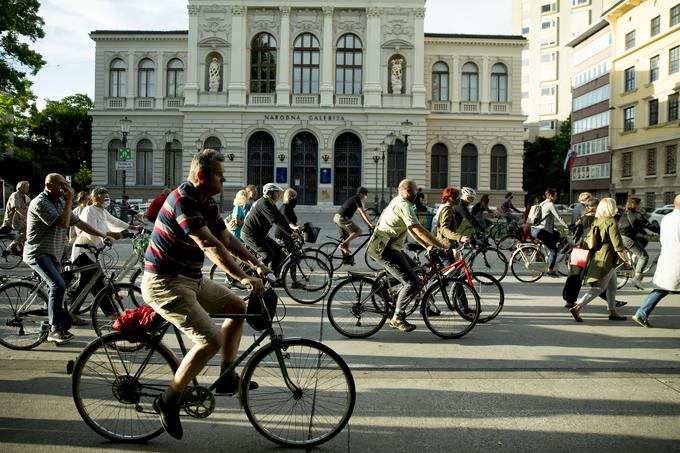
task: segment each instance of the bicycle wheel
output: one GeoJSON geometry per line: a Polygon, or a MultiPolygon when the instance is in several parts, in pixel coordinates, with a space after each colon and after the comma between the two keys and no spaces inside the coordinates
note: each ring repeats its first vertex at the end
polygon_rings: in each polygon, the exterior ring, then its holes
{"type": "MultiPolygon", "coordinates": [[[[472,280],[472,286],[478,294],[480,301],[480,313],[478,322],[485,323],[495,318],[502,310],[504,303],[504,291],[501,284],[496,278],[489,274],[479,272],[475,272],[471,274],[472,280]]],[[[464,279],[463,275],[458,279],[464,279]]]]}
{"type": "Polygon", "coordinates": [[[139,442],[151,439],[161,434],[164,430],[152,405],[153,401],[169,384],[178,366],[176,357],[161,343],[133,344],[124,339],[118,331],[96,339],[86,346],[75,362],[72,378],[72,393],[77,410],[88,426],[98,434],[113,441],[139,442]]]}
{"type": "Polygon", "coordinates": [[[480,299],[474,288],[464,281],[444,278],[434,283],[426,292],[423,298],[421,309],[423,318],[428,329],[437,336],[447,339],[459,338],[470,332],[475,325],[480,315],[480,299]],[[439,310],[432,310],[433,304],[439,310]],[[425,309],[429,306],[430,310],[425,309]]]}
{"type": "Polygon", "coordinates": [[[377,281],[367,277],[359,276],[351,276],[336,286],[329,296],[327,303],[327,315],[333,328],[341,334],[351,338],[365,338],[374,334],[382,328],[388,316],[386,308],[386,296],[383,290],[376,290],[377,281]]]}
{"type": "Polygon", "coordinates": [[[502,222],[497,222],[491,226],[489,230],[489,236],[495,241],[508,234],[508,227],[506,223],[502,222]]]}
{"type": "Polygon", "coordinates": [[[555,270],[562,276],[568,276],[570,269],[570,259],[571,249],[564,252],[566,253],[559,254],[556,262],[556,266],[555,270]]]}
{"type": "Polygon", "coordinates": [[[337,242],[330,241],[322,244],[316,249],[318,253],[316,258],[324,259],[328,262],[329,268],[334,272],[336,271],[343,265],[344,255],[338,247],[339,243],[337,242]]]}
{"type": "Polygon", "coordinates": [[[107,248],[101,253],[100,258],[102,267],[107,270],[111,270],[118,265],[119,256],[116,250],[112,248],[107,248]]]}
{"type": "Polygon", "coordinates": [[[475,252],[471,257],[469,266],[471,270],[488,273],[496,277],[498,281],[502,281],[508,270],[508,261],[504,254],[498,249],[491,247],[485,247],[475,252]]]}
{"type": "Polygon", "coordinates": [[[536,245],[519,247],[513,254],[511,258],[511,270],[513,275],[521,282],[534,282],[540,279],[546,271],[547,265],[546,259],[544,255],[536,245]]]}
{"type": "Polygon", "coordinates": [[[521,237],[513,234],[507,234],[500,238],[496,243],[496,247],[500,250],[507,251],[511,250],[521,243],[521,237]]]}
{"type": "Polygon", "coordinates": [[[282,272],[284,290],[294,301],[304,304],[309,304],[314,303],[324,298],[330,290],[332,281],[332,274],[326,263],[320,259],[313,256],[304,255],[293,258],[285,267],[282,272]]]}
{"type": "Polygon", "coordinates": [[[632,274],[633,270],[629,270],[624,267],[622,263],[616,267],[617,289],[620,289],[624,287],[630,278],[632,278],[632,274]]]}
{"type": "Polygon", "coordinates": [[[17,267],[22,261],[22,255],[18,253],[11,252],[7,249],[14,239],[14,237],[4,237],[0,239],[0,269],[8,270],[17,267]]]}
{"type": "Polygon", "coordinates": [[[299,447],[311,447],[330,440],[344,428],[352,414],[356,398],[355,384],[350,370],[342,358],[326,345],[307,339],[282,340],[278,345],[269,344],[258,350],[245,367],[243,379],[241,400],[247,417],[257,431],[271,441],[284,446],[299,447]],[[252,380],[260,384],[258,389],[250,390],[248,385],[252,380]],[[284,378],[283,365],[289,381],[284,378]]]}
{"type": "MultiPolygon", "coordinates": [[[[209,273],[209,278],[217,282],[225,285],[229,289],[240,297],[243,298],[248,296],[249,292],[247,288],[228,274],[220,269],[216,264],[213,264],[209,273]]],[[[239,259],[238,263],[247,275],[254,275],[254,271],[248,266],[243,264],[239,259]]]]}
{"type": "Polygon", "coordinates": [[[377,262],[368,254],[366,250],[364,252],[364,257],[366,265],[372,270],[372,271],[377,272],[383,269],[383,267],[377,262]]]}
{"type": "Polygon", "coordinates": [[[49,333],[49,324],[47,324],[47,295],[41,290],[34,292],[37,283],[26,281],[9,282],[0,288],[0,344],[8,348],[18,350],[26,350],[34,348],[44,341],[49,333]],[[26,307],[25,311],[19,312],[21,307],[26,307]]]}
{"type": "Polygon", "coordinates": [[[141,282],[143,275],[143,269],[141,268],[137,268],[132,275],[129,280],[129,283],[135,286],[140,287],[141,287],[141,282]]]}
{"type": "Polygon", "coordinates": [[[93,328],[97,335],[101,336],[112,331],[113,322],[127,309],[133,309],[143,305],[143,300],[140,288],[128,283],[116,283],[112,286],[115,293],[112,293],[112,288],[108,286],[101,290],[97,295],[92,305],[91,316],[93,328]]]}

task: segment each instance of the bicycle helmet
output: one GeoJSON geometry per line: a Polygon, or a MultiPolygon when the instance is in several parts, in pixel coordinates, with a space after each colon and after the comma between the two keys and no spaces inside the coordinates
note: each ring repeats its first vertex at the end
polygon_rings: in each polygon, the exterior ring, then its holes
{"type": "Polygon", "coordinates": [[[283,189],[279,186],[273,183],[268,183],[264,185],[263,190],[263,194],[266,194],[270,192],[274,192],[278,191],[279,192],[283,192],[283,189]]]}
{"type": "Polygon", "coordinates": [[[360,186],[357,190],[357,194],[368,194],[368,189],[366,187],[360,186]]]}
{"type": "Polygon", "coordinates": [[[463,187],[461,190],[461,198],[475,198],[476,196],[476,192],[474,189],[467,187],[463,187]]]}

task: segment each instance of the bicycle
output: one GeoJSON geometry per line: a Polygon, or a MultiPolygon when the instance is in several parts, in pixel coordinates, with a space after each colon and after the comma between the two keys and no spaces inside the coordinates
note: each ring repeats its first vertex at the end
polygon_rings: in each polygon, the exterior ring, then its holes
{"type": "MultiPolygon", "coordinates": [[[[335,238],[327,235],[330,240],[320,245],[316,250],[325,256],[333,272],[337,271],[343,264],[354,266],[356,262],[354,257],[363,249],[370,240],[373,230],[369,230],[369,232],[361,235],[357,238],[365,238],[355,250],[348,255],[344,254],[339,248],[339,246],[347,236],[345,232],[341,230],[340,238],[335,238]]],[[[364,257],[365,264],[373,271],[379,271],[382,267],[365,252],[364,257]]]]}
{"type": "Polygon", "coordinates": [[[11,233],[7,233],[3,234],[0,234],[0,269],[6,270],[10,270],[18,266],[22,261],[22,254],[20,250],[15,251],[11,251],[8,249],[9,245],[13,242],[16,236],[11,233]]]}
{"type": "MultiPolygon", "coordinates": [[[[424,273],[419,283],[418,295],[403,308],[405,316],[410,316],[419,308],[425,324],[432,333],[446,339],[460,338],[470,332],[477,322],[480,314],[480,299],[474,288],[465,281],[445,277],[444,272],[449,268],[442,265],[438,251],[428,252],[430,262],[421,268],[424,273]]],[[[349,338],[366,338],[378,332],[395,311],[397,294],[401,286],[400,282],[381,270],[376,276],[350,272],[347,278],[338,284],[331,293],[327,302],[327,314],[330,322],[336,331],[349,338]]]]}
{"type": "MultiPolygon", "coordinates": [[[[237,393],[249,421],[261,435],[278,444],[291,447],[311,447],[330,440],[344,428],[352,414],[356,398],[356,389],[351,371],[342,358],[327,345],[308,339],[286,339],[273,328],[276,307],[270,311],[258,296],[249,299],[249,314],[219,315],[231,319],[259,320],[263,325],[255,327],[262,332],[222,375],[228,374],[250,356],[243,369],[237,393]],[[249,383],[256,380],[260,388],[251,391],[249,383]],[[270,343],[260,346],[268,337],[270,343]]],[[[147,334],[132,344],[121,332],[113,332],[91,342],[78,357],[72,368],[72,391],[77,410],[88,426],[101,436],[114,441],[139,442],[155,438],[164,431],[151,403],[168,385],[178,366],[178,359],[162,341],[170,326],[168,322],[158,332],[147,334]]],[[[182,408],[187,415],[196,418],[205,418],[213,413],[215,406],[214,391],[221,376],[208,386],[200,385],[196,378],[183,395],[182,408]]],[[[182,352],[187,352],[178,330],[174,330],[182,352]]],[[[276,320],[280,331],[281,319],[276,320]]]]}
{"type": "MultiPolygon", "coordinates": [[[[639,257],[626,249],[625,252],[630,265],[627,269],[622,261],[615,267],[617,279],[617,289],[621,289],[630,280],[635,276],[635,265],[639,257]]],[[[660,254],[657,254],[654,258],[650,257],[645,267],[642,272],[643,277],[654,273],[660,254]]]]}
{"type": "Polygon", "coordinates": [[[133,253],[129,255],[127,259],[118,273],[117,278],[118,281],[122,281],[130,274],[128,282],[139,287],[140,279],[143,273],[144,255],[150,239],[150,232],[144,228],[142,228],[130,236],[132,239],[132,243],[133,253]]]}
{"type": "MultiPolygon", "coordinates": [[[[46,284],[35,275],[0,285],[0,344],[11,349],[26,350],[35,348],[46,340],[49,333],[46,284]]],[[[94,330],[99,335],[110,327],[114,318],[128,308],[135,308],[142,300],[140,288],[128,283],[116,283],[113,277],[107,277],[99,262],[99,255],[104,248],[98,248],[84,243],[76,246],[86,248],[94,254],[96,259],[95,263],[82,266],[71,266],[63,273],[67,279],[70,274],[92,270],[96,270],[95,274],[79,293],[70,295],[72,299],[64,315],[84,314],[89,309],[94,330]],[[87,304],[86,300],[92,288],[101,278],[104,282],[104,288],[99,291],[91,304],[87,304]]]]}
{"type": "Polygon", "coordinates": [[[469,255],[469,259],[468,264],[469,268],[475,271],[485,272],[497,278],[500,283],[505,277],[508,270],[508,261],[504,254],[497,248],[490,245],[488,237],[483,233],[476,233],[470,236],[470,241],[463,247],[470,247],[474,249],[469,255]]]}
{"type": "Polygon", "coordinates": [[[542,246],[533,242],[528,243],[522,243],[517,246],[511,255],[510,260],[510,267],[512,273],[518,281],[529,283],[539,280],[547,271],[547,261],[545,255],[541,250],[542,246]]]}

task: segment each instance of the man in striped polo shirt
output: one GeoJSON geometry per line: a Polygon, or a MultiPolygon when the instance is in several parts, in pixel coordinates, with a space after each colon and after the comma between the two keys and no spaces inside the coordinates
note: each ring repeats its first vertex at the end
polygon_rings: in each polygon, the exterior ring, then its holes
{"type": "MultiPolygon", "coordinates": [[[[142,283],[142,294],[145,302],[190,338],[195,344],[183,359],[168,389],[153,402],[166,431],[179,440],[184,433],[178,416],[182,394],[191,380],[201,372],[210,359],[221,349],[222,373],[231,366],[237,354],[243,327],[243,319],[226,319],[221,326],[216,325],[209,313],[245,313],[246,307],[242,299],[218,283],[203,277],[201,271],[205,255],[221,269],[258,294],[264,290],[260,278],[249,277],[235,262],[232,255],[251,266],[261,277],[272,272],[245,249],[241,242],[229,233],[212,196],[221,193],[223,186],[224,158],[217,150],[207,149],[196,154],[192,159],[188,180],[170,193],[158,214],[145,256],[145,271],[142,283]]],[[[218,383],[216,393],[233,394],[238,390],[239,376],[233,371],[218,383]]],[[[251,388],[256,388],[256,384],[251,382],[251,388]]]]}

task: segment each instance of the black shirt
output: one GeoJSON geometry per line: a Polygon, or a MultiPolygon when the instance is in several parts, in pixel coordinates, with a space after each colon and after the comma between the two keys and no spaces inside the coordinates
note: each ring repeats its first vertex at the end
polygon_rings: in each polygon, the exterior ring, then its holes
{"type": "Polygon", "coordinates": [[[340,208],[337,213],[341,215],[350,219],[352,218],[356,211],[359,207],[363,208],[363,203],[360,199],[360,195],[358,194],[345,201],[345,202],[340,208]]]}
{"type": "Polygon", "coordinates": [[[627,209],[621,216],[618,222],[618,227],[621,235],[634,239],[639,234],[644,234],[644,229],[648,229],[657,233],[660,231],[649,223],[645,216],[641,213],[635,210],[627,209]]]}
{"type": "MultiPolygon", "coordinates": [[[[282,214],[289,224],[297,224],[298,220],[296,215],[294,211],[294,206],[289,203],[284,203],[279,209],[280,213],[282,214]]],[[[277,225],[275,233],[275,237],[280,238],[287,236],[287,234],[283,232],[283,230],[277,225]]]]}
{"type": "Polygon", "coordinates": [[[455,207],[455,214],[456,224],[460,225],[462,223],[463,219],[467,220],[470,225],[478,232],[483,231],[479,223],[464,204],[460,200],[455,207]]]}
{"type": "Polygon", "coordinates": [[[275,224],[288,235],[293,233],[282,213],[276,207],[275,203],[270,199],[265,196],[256,201],[246,216],[244,222],[241,233],[244,236],[248,237],[252,242],[258,242],[258,239],[263,239],[268,236],[272,224],[275,224]]]}

